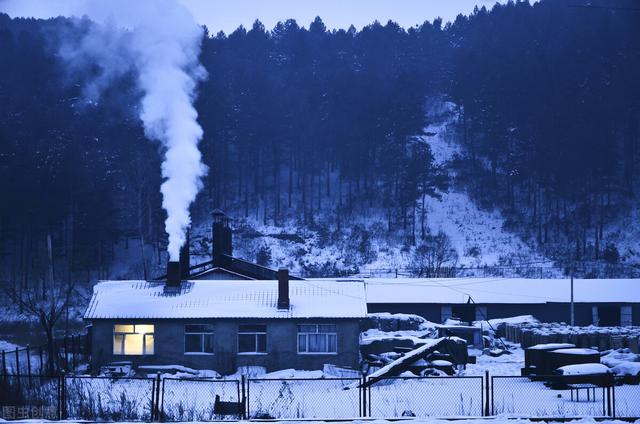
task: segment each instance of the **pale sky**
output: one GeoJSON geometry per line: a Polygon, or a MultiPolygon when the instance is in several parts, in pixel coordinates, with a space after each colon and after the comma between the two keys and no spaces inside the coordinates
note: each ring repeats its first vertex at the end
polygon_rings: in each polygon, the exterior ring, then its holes
{"type": "MultiPolygon", "coordinates": [[[[242,24],[248,30],[255,20],[259,19],[267,29],[272,29],[278,21],[295,18],[299,25],[307,27],[316,16],[320,16],[328,28],[347,28],[352,24],[358,29],[377,20],[384,24],[391,19],[406,28],[420,24],[427,20],[431,21],[437,17],[442,17],[445,22],[454,20],[458,14],[470,14],[476,5],[491,8],[498,0],[179,0],[189,8],[197,21],[207,26],[210,32],[214,34],[221,30],[228,34],[242,24]]],[[[506,0],[500,0],[504,4],[506,0]]]]}
{"type": "MultiPolygon", "coordinates": [[[[249,30],[255,20],[259,19],[269,31],[276,23],[291,18],[295,19],[298,24],[307,28],[316,16],[320,16],[328,29],[342,28],[347,29],[352,23],[358,30],[376,20],[384,24],[389,20],[393,20],[405,28],[421,24],[425,21],[440,17],[446,22],[455,20],[456,16],[461,13],[467,15],[471,13],[475,6],[485,6],[489,9],[497,2],[504,3],[508,0],[177,0],[189,9],[197,22],[207,26],[211,35],[223,30],[227,35],[242,25],[249,30]]],[[[62,15],[69,16],[93,3],[98,5],[111,0],[0,0],[0,11],[6,12],[11,16],[28,16],[42,18],[62,15]]],[[[136,0],[129,0],[135,4],[136,0]]]]}

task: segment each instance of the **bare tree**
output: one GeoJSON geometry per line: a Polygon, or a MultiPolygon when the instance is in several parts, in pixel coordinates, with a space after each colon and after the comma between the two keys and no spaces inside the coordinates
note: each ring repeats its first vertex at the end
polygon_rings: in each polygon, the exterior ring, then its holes
{"type": "Polygon", "coordinates": [[[47,352],[47,367],[50,373],[54,372],[55,355],[54,348],[54,343],[55,337],[54,330],[56,325],[64,315],[66,310],[70,305],[75,285],[72,282],[64,287],[56,287],[52,284],[47,294],[44,299],[36,288],[29,288],[22,291],[22,297],[12,288],[10,293],[11,297],[16,303],[16,307],[20,307],[23,313],[38,320],[38,321],[46,336],[47,352]]]}
{"type": "Polygon", "coordinates": [[[56,356],[54,350],[55,331],[55,326],[64,315],[70,305],[75,287],[75,283],[71,281],[63,285],[55,285],[51,237],[50,231],[47,236],[48,266],[47,279],[43,280],[41,291],[37,285],[27,285],[19,291],[15,286],[9,288],[9,296],[14,302],[14,306],[18,308],[23,313],[37,320],[41,326],[46,336],[47,344],[47,366],[50,373],[54,373],[54,361],[56,356]],[[45,281],[48,280],[48,288],[45,281]]]}
{"type": "Polygon", "coordinates": [[[422,243],[416,247],[412,256],[409,266],[412,273],[419,277],[427,276],[430,277],[440,277],[444,267],[455,267],[458,259],[458,255],[450,240],[446,234],[441,231],[433,236],[429,235],[425,237],[422,243]]]}

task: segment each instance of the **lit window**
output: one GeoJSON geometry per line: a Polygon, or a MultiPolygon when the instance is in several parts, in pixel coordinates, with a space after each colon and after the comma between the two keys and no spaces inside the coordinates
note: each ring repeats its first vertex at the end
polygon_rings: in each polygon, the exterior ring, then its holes
{"type": "Polygon", "coordinates": [[[205,324],[191,324],[185,326],[185,353],[207,353],[211,354],[214,353],[214,329],[213,325],[205,324]]]}
{"type": "Polygon", "coordinates": [[[266,345],[267,345],[266,325],[240,325],[238,335],[238,353],[266,353],[267,351],[266,345]]]}
{"type": "Polygon", "coordinates": [[[337,330],[336,325],[325,325],[307,324],[305,325],[298,325],[298,353],[337,353],[337,330]]]}
{"type": "Polygon", "coordinates": [[[113,355],[154,355],[154,325],[141,325],[115,324],[113,332],[113,355]]]}

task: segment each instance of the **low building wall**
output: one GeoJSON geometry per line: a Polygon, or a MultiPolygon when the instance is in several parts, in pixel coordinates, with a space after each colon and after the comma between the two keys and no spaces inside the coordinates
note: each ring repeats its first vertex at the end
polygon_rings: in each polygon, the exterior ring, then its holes
{"type": "Polygon", "coordinates": [[[269,371],[292,368],[303,370],[312,370],[321,369],[325,363],[343,367],[359,368],[359,320],[355,319],[311,319],[305,320],[299,319],[243,320],[239,319],[179,320],[124,320],[97,320],[93,322],[91,362],[93,372],[97,372],[100,366],[113,361],[130,361],[135,365],[180,365],[197,369],[211,369],[223,374],[234,373],[239,366],[263,366],[269,371]],[[113,355],[113,328],[114,324],[154,324],[154,355],[113,355]],[[297,354],[297,324],[320,324],[335,324],[337,328],[337,354],[297,354]],[[215,324],[214,347],[214,354],[196,354],[184,352],[184,340],[185,324],[215,324]],[[242,324],[263,324],[267,326],[267,354],[238,354],[238,327],[242,324]]]}

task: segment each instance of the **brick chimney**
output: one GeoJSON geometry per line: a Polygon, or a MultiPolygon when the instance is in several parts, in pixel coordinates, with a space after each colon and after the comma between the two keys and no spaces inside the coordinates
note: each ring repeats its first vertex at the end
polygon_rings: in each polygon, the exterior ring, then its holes
{"type": "Polygon", "coordinates": [[[279,268],[277,272],[278,284],[278,293],[277,310],[287,310],[290,308],[289,287],[289,274],[288,269],[284,268],[279,268]]]}
{"type": "Polygon", "coordinates": [[[213,265],[217,267],[228,267],[230,264],[230,258],[232,255],[232,232],[229,223],[230,221],[224,212],[219,209],[215,209],[212,213],[213,223],[212,232],[213,244],[212,255],[213,265]]]}
{"type": "Polygon", "coordinates": [[[167,277],[166,281],[165,288],[179,288],[181,284],[181,273],[180,262],[176,261],[169,261],[167,265],[167,277]]]}

